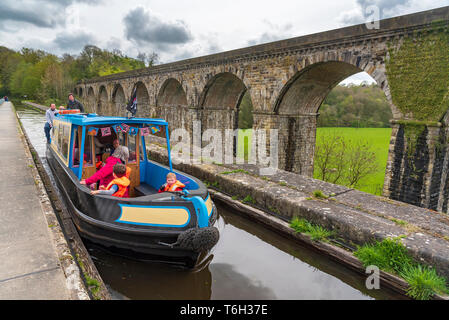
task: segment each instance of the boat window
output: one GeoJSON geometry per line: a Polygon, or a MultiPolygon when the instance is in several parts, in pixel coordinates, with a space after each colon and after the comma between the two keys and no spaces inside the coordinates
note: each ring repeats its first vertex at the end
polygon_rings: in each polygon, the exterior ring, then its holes
{"type": "Polygon", "coordinates": [[[128,162],[130,163],[134,163],[137,161],[136,154],[137,156],[136,142],[137,136],[132,136],[128,134],[128,143],[129,157],[128,162]]]}
{"type": "Polygon", "coordinates": [[[122,146],[126,146],[125,139],[125,134],[121,132],[118,133],[119,144],[122,146]]]}
{"type": "Polygon", "coordinates": [[[84,155],[84,163],[83,167],[88,167],[93,166],[92,155],[92,150],[93,136],[91,135],[87,135],[85,136],[84,155]]]}
{"type": "Polygon", "coordinates": [[[139,153],[140,157],[140,161],[143,162],[144,160],[143,148],[143,144],[142,140],[144,140],[140,138],[140,137],[139,135],[139,139],[141,139],[139,145],[139,149],[140,149],[139,153]]]}
{"type": "Polygon", "coordinates": [[[54,120],[53,124],[51,144],[52,148],[68,166],[68,161],[70,144],[71,128],[71,124],[55,120],[54,120]]]}
{"type": "MultiPolygon", "coordinates": [[[[154,125],[150,124],[152,125],[145,125],[145,127],[149,127],[150,129],[150,133],[148,136],[144,136],[144,138],[146,146],[150,147],[154,145],[158,147],[162,146],[164,147],[164,149],[167,144],[166,136],[165,127],[160,125],[154,125]],[[155,129],[157,130],[152,130],[155,129]]],[[[147,154],[148,156],[148,151],[147,154]]]]}
{"type": "Polygon", "coordinates": [[[59,126],[55,121],[53,128],[51,132],[52,132],[51,141],[55,148],[53,149],[57,150],[59,149],[58,144],[59,140],[58,138],[59,126]]]}
{"type": "Polygon", "coordinates": [[[79,152],[80,152],[79,143],[79,134],[75,134],[75,137],[73,153],[73,166],[79,166],[79,161],[80,157],[79,152]]]}
{"type": "Polygon", "coordinates": [[[61,137],[61,154],[63,158],[67,161],[68,157],[69,147],[70,133],[71,129],[70,125],[63,125],[61,137]]]}
{"type": "Polygon", "coordinates": [[[59,123],[58,136],[58,150],[59,154],[62,154],[61,150],[63,137],[63,133],[64,125],[61,123],[59,123]]]}
{"type": "Polygon", "coordinates": [[[101,159],[106,155],[104,154],[109,154],[110,156],[113,146],[113,142],[116,138],[117,140],[117,135],[114,130],[111,130],[111,132],[108,136],[108,134],[103,135],[102,131],[101,133],[101,128],[105,128],[104,127],[100,127],[100,129],[97,134],[94,137],[95,150],[97,158],[97,161],[102,161],[101,159]]]}

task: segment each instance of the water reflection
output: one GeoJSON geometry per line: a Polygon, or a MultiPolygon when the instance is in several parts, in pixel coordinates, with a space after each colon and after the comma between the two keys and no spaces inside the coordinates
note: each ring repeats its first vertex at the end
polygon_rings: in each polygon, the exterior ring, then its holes
{"type": "Polygon", "coordinates": [[[238,299],[249,299],[253,300],[276,299],[277,297],[273,289],[264,285],[263,282],[252,277],[241,273],[236,270],[236,266],[232,264],[220,263],[214,263],[210,266],[211,272],[214,276],[212,286],[213,296],[212,294],[213,299],[223,299],[227,300],[238,299]]]}
{"type": "MultiPolygon", "coordinates": [[[[387,290],[367,290],[362,276],[307,248],[303,247],[264,227],[218,205],[219,217],[217,222],[220,233],[220,240],[200,266],[193,270],[186,270],[179,267],[156,263],[144,263],[112,255],[88,243],[86,245],[96,266],[115,299],[252,299],[256,300],[273,299],[400,299],[401,297],[387,290]]],[[[45,155],[44,114],[15,104],[22,122],[33,145],[40,156],[47,170],[45,155]]]]}
{"type": "Polygon", "coordinates": [[[220,239],[205,265],[198,270],[190,271],[164,264],[144,263],[109,255],[97,248],[90,247],[90,252],[98,269],[104,280],[110,286],[112,294],[121,293],[114,298],[145,299],[247,299],[255,300],[274,299],[387,299],[400,298],[386,290],[378,291],[366,290],[363,278],[338,264],[310,250],[290,241],[219,206],[220,216],[218,220],[218,226],[220,230],[220,239]]]}
{"type": "Polygon", "coordinates": [[[210,299],[211,295],[211,274],[207,268],[197,272],[192,272],[181,268],[160,263],[146,263],[130,260],[116,256],[110,255],[99,249],[91,245],[89,251],[93,260],[103,279],[108,285],[114,298],[119,299],[127,298],[130,299],[160,299],[165,300],[172,299],[176,300],[185,299],[210,299]]]}

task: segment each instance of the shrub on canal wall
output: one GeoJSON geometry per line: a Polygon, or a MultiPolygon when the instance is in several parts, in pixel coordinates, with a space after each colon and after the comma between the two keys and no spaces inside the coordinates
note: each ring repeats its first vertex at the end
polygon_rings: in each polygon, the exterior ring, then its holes
{"type": "MultiPolygon", "coordinates": [[[[427,266],[423,266],[415,261],[408,252],[406,247],[400,241],[400,237],[392,239],[385,239],[380,242],[378,241],[373,244],[366,244],[362,246],[357,246],[357,250],[353,252],[354,256],[358,258],[362,263],[364,267],[373,265],[386,272],[402,277],[408,284],[407,295],[414,299],[421,300],[429,300],[433,294],[449,294],[449,288],[447,287],[445,278],[437,274],[435,269],[427,266]]],[[[311,223],[304,218],[294,217],[289,224],[296,232],[307,234],[315,241],[328,241],[328,238],[333,236],[334,232],[317,225],[311,223]]]]}
{"type": "Polygon", "coordinates": [[[421,265],[415,261],[408,253],[406,247],[399,241],[399,237],[394,239],[384,239],[383,241],[372,244],[367,244],[358,247],[354,254],[362,262],[365,267],[372,265],[376,266],[380,269],[397,275],[405,279],[409,285],[407,293],[410,297],[420,300],[429,300],[433,293],[441,294],[445,294],[449,293],[445,278],[437,275],[435,269],[421,265]]]}
{"type": "Polygon", "coordinates": [[[308,221],[307,220],[302,218],[294,217],[291,221],[290,226],[297,232],[304,233],[310,236],[312,240],[317,241],[321,240],[323,241],[327,241],[327,239],[333,235],[334,235],[334,232],[328,230],[318,225],[313,224],[308,221]]]}

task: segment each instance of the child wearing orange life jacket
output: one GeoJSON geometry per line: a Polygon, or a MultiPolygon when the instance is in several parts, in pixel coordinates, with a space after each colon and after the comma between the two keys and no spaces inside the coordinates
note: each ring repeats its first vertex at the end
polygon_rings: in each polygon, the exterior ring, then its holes
{"type": "Polygon", "coordinates": [[[129,188],[130,182],[129,177],[130,169],[123,164],[118,163],[113,166],[113,175],[114,179],[110,182],[106,188],[102,190],[91,191],[91,195],[95,195],[99,194],[104,195],[109,195],[119,197],[125,197],[123,198],[129,197],[129,188]]]}
{"type": "Polygon", "coordinates": [[[159,192],[158,190],[159,193],[163,192],[172,191],[182,191],[185,186],[185,185],[176,179],[176,174],[172,172],[171,172],[167,174],[166,183],[160,187],[159,192]]]}

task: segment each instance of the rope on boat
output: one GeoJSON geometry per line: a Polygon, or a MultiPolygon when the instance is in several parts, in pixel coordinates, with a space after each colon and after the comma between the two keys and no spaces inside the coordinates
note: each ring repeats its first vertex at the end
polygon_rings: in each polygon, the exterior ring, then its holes
{"type": "Polygon", "coordinates": [[[219,238],[219,230],[215,227],[207,227],[203,228],[195,228],[189,229],[179,235],[177,241],[172,246],[188,249],[197,252],[207,251],[211,249],[218,242],[219,238]]]}

